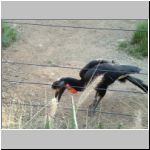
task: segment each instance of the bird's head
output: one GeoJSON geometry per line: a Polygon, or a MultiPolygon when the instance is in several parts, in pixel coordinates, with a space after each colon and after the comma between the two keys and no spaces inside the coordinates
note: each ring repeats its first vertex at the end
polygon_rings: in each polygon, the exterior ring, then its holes
{"type": "Polygon", "coordinates": [[[73,82],[70,82],[74,79],[68,78],[59,78],[61,79],[57,79],[57,81],[54,81],[52,85],[52,89],[56,90],[55,91],[55,98],[59,99],[57,100],[60,101],[60,99],[66,88],[71,94],[73,94],[77,93],[77,90],[73,87],[71,86],[73,82]]]}

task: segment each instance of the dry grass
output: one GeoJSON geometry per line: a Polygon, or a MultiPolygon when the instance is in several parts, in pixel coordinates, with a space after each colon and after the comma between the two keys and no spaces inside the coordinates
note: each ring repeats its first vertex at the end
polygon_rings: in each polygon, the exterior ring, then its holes
{"type": "MultiPolygon", "coordinates": [[[[70,127],[71,121],[72,119],[73,123],[76,119],[77,124],[76,128],[85,129],[96,129],[94,128],[102,129],[100,128],[108,129],[106,128],[113,129],[135,129],[147,128],[147,106],[143,103],[143,99],[147,99],[145,94],[142,99],[138,99],[136,94],[128,95],[125,93],[120,93],[108,92],[105,97],[101,104],[101,111],[108,112],[115,112],[129,114],[136,116],[137,117],[128,117],[113,115],[109,115],[101,113],[96,113],[92,118],[88,116],[88,109],[85,112],[81,111],[77,111],[77,114],[73,116],[73,109],[67,110],[62,108],[62,103],[67,102],[67,106],[70,100],[70,104],[72,107],[71,99],[67,94],[64,98],[58,105],[57,100],[54,98],[49,101],[48,94],[45,89],[45,107],[41,106],[37,107],[29,106],[35,103],[30,101],[28,106],[24,105],[14,105],[10,102],[7,106],[3,104],[2,111],[2,128],[31,128],[37,129],[50,128],[61,129],[74,128],[76,127],[70,127]],[[121,94],[121,97],[126,97],[126,100],[119,99],[121,94]],[[109,98],[113,96],[113,101],[109,98]],[[110,108],[115,106],[115,109],[110,108]]],[[[83,104],[88,108],[87,103],[89,99],[93,98],[95,92],[94,88],[97,84],[102,78],[102,76],[95,79],[85,90],[80,97],[74,95],[75,106],[82,107],[83,104]]],[[[27,103],[23,101],[19,101],[17,94],[13,94],[14,102],[23,103],[27,103]]],[[[37,103],[40,105],[44,103],[37,103]]],[[[122,83],[118,86],[121,87],[122,83]]]]}
{"type": "Polygon", "coordinates": [[[58,102],[59,101],[55,98],[52,98],[52,100],[50,102],[48,110],[48,117],[49,115],[52,119],[54,117],[57,110],[58,102]]]}
{"type": "Polygon", "coordinates": [[[136,118],[135,116],[134,122],[135,126],[133,126],[133,129],[142,129],[143,128],[142,123],[142,111],[140,110],[136,111],[135,112],[136,118]]]}
{"type": "MultiPolygon", "coordinates": [[[[78,114],[75,113],[75,109],[71,109],[67,111],[66,109],[59,108],[59,106],[56,110],[56,104],[54,104],[54,107],[48,112],[52,114],[46,115],[45,113],[45,109],[44,107],[40,108],[36,108],[31,106],[33,108],[31,109],[30,107],[22,106],[22,108],[18,106],[11,105],[11,107],[3,107],[2,118],[2,127],[5,128],[11,128],[9,129],[16,128],[21,128],[19,129],[26,128],[32,128],[36,129],[40,128],[42,129],[46,128],[65,129],[69,128],[76,129],[74,128],[95,129],[97,128],[102,129],[100,128],[108,129],[106,128],[115,129],[122,129],[122,128],[126,129],[130,128],[135,129],[141,129],[146,128],[145,125],[144,121],[145,115],[141,109],[138,110],[140,111],[137,111],[133,109],[135,117],[127,117],[123,116],[111,115],[100,113],[96,113],[92,118],[88,116],[88,111],[83,112],[79,111],[78,110],[78,114]],[[17,112],[15,108],[20,109],[17,116],[16,114],[17,112]],[[72,122],[75,125],[75,121],[77,126],[72,126],[72,122]]],[[[106,111],[105,108],[104,110],[105,106],[101,105],[101,111],[106,111]]],[[[55,103],[55,101],[52,102],[55,103]]]]}
{"type": "Polygon", "coordinates": [[[77,108],[79,108],[88,98],[90,94],[95,92],[94,88],[95,88],[98,83],[102,80],[103,76],[102,74],[101,76],[99,76],[90,84],[88,84],[86,88],[83,92],[79,98],[77,105],[77,108]]]}

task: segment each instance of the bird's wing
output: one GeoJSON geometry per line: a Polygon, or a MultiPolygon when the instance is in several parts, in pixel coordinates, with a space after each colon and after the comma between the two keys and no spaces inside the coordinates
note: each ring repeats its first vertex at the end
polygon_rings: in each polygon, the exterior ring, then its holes
{"type": "Polygon", "coordinates": [[[95,67],[99,64],[109,63],[111,63],[109,64],[114,63],[114,61],[110,61],[112,62],[105,60],[95,59],[97,60],[93,60],[91,61],[86,65],[82,68],[79,74],[82,80],[83,79],[84,79],[86,73],[91,69],[95,67]]]}
{"type": "Polygon", "coordinates": [[[104,63],[100,64],[97,66],[93,66],[95,67],[91,68],[85,72],[84,77],[83,76],[84,81],[89,82],[87,81],[92,80],[96,77],[100,75],[105,74],[105,77],[107,74],[107,77],[111,79],[113,82],[121,76],[130,74],[135,73],[137,73],[141,70],[138,67],[126,65],[122,65],[107,63],[104,63]]]}

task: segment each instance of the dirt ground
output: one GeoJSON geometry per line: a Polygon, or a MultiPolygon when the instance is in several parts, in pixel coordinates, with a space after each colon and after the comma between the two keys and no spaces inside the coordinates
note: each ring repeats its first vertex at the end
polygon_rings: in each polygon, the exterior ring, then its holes
{"type": "MultiPolygon", "coordinates": [[[[115,60],[117,63],[135,65],[141,68],[143,72],[148,72],[148,60],[147,58],[140,60],[127,55],[125,52],[117,50],[118,41],[130,38],[133,32],[102,30],[96,30],[64,28],[59,28],[43,26],[24,25],[12,24],[18,30],[18,40],[6,49],[2,49],[2,61],[9,61],[29,63],[40,64],[49,64],[53,63],[66,66],[75,67],[82,67],[91,60],[99,58],[109,60],[115,60]]],[[[99,128],[114,129],[125,128],[129,129],[138,128],[148,128],[148,98],[147,94],[124,93],[108,91],[102,102],[100,107],[101,113],[97,112],[93,117],[87,117],[87,111],[82,111],[77,114],[77,117],[79,128],[84,129],[95,129],[99,128]],[[103,112],[110,112],[133,115],[137,117],[130,116],[118,115],[105,113],[103,112]]],[[[41,109],[41,106],[15,105],[10,103],[13,102],[31,104],[44,105],[54,97],[54,91],[52,91],[50,86],[21,84],[2,82],[2,128],[22,128],[24,124],[32,118],[37,111],[41,109]]],[[[67,76],[72,77],[79,78],[79,70],[75,70],[62,68],[55,68],[31,66],[4,64],[2,62],[2,81],[5,79],[19,81],[26,81],[47,83],[51,83],[58,78],[67,76]]],[[[136,23],[140,20],[12,20],[15,22],[23,22],[47,24],[58,25],[67,25],[76,26],[95,27],[116,28],[131,29],[135,29],[136,23]]],[[[72,112],[68,109],[62,107],[71,107],[71,97],[66,91],[62,98],[54,119],[53,128],[68,128],[72,112]]],[[[44,128],[46,112],[46,108],[32,120],[25,128],[44,128]]],[[[128,82],[124,84],[117,82],[111,86],[110,89],[118,89],[136,91],[142,91],[128,82]]],[[[91,93],[87,100],[86,100],[82,106],[84,108],[88,108],[88,106],[93,100],[94,93],[91,93]]],[[[143,75],[134,75],[143,80],[147,85],[148,81],[148,77],[143,75]]],[[[77,103],[81,94],[79,93],[73,97],[76,104],[77,103]]]]}

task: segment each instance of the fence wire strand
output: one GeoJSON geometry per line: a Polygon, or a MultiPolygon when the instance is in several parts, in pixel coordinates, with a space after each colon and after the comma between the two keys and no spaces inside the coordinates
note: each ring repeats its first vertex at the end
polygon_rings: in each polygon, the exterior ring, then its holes
{"type": "MultiPolygon", "coordinates": [[[[7,64],[18,65],[27,65],[31,66],[46,67],[63,68],[69,69],[82,70],[80,69],[86,70],[90,70],[88,69],[84,69],[79,67],[75,67],[63,66],[57,64],[53,64],[53,62],[51,65],[45,64],[38,64],[30,63],[16,62],[6,61],[2,61],[3,64],[7,64]]],[[[106,70],[102,69],[98,69],[96,70],[111,72],[126,73],[125,71],[118,71],[106,70]]],[[[148,75],[148,74],[144,72],[141,72],[137,73],[133,73],[135,74],[148,75]]],[[[93,70],[95,70],[94,68],[93,70]]]]}
{"type": "MultiPolygon", "coordinates": [[[[33,84],[38,85],[52,86],[52,83],[47,83],[35,82],[21,81],[17,81],[4,79],[1,81],[6,82],[17,84],[17,83],[20,84],[32,84],[35,85],[33,84]]],[[[146,93],[136,91],[124,90],[112,89],[98,88],[94,88],[97,90],[106,90],[116,92],[132,93],[143,94],[148,94],[146,93]]],[[[73,86],[71,87],[78,88],[76,87],[86,89],[86,87],[77,86],[73,86]]]]}
{"type": "Polygon", "coordinates": [[[66,28],[79,29],[94,30],[102,30],[117,31],[124,31],[128,32],[132,31],[143,32],[149,32],[145,30],[130,29],[116,28],[111,28],[97,27],[90,27],[78,26],[64,25],[59,25],[47,24],[33,23],[21,22],[7,21],[2,22],[4,23],[17,24],[24,25],[28,25],[39,26],[43,26],[55,28],[66,28]]]}

